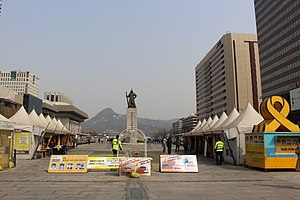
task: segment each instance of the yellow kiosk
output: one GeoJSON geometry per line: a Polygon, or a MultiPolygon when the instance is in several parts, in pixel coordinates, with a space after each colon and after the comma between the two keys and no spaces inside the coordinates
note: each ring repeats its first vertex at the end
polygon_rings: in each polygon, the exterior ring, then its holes
{"type": "Polygon", "coordinates": [[[246,156],[245,165],[251,167],[256,167],[266,169],[295,169],[298,157],[295,153],[295,148],[296,148],[300,138],[300,131],[299,126],[294,124],[286,118],[290,112],[290,108],[288,102],[283,98],[278,96],[274,96],[264,100],[261,104],[260,109],[261,109],[261,113],[265,120],[259,124],[254,126],[252,133],[246,133],[245,136],[246,156]]]}

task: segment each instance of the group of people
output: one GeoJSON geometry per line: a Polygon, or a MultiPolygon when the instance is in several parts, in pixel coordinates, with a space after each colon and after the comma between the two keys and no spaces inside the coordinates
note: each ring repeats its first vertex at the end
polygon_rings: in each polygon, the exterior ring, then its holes
{"type": "MultiPolygon", "coordinates": [[[[161,141],[162,148],[163,148],[162,152],[165,153],[166,153],[166,149],[168,154],[171,154],[172,144],[172,140],[171,136],[167,137],[163,137],[161,141]]],[[[188,148],[188,143],[186,139],[186,138],[177,137],[176,139],[175,146],[176,144],[175,151],[175,152],[179,152],[180,148],[180,146],[183,146],[184,147],[184,151],[186,155],[187,154],[188,148]]]]}

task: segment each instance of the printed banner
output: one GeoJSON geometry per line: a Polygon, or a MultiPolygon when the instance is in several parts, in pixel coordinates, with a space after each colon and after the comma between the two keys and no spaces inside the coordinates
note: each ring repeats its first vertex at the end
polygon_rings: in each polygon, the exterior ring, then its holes
{"type": "Polygon", "coordinates": [[[30,133],[15,133],[14,140],[14,147],[16,150],[18,154],[29,154],[30,146],[30,133]]]}
{"type": "Polygon", "coordinates": [[[63,172],[64,173],[69,172],[82,173],[87,172],[87,165],[88,155],[52,155],[50,161],[48,169],[48,172],[52,172],[59,173],[63,172]]]}
{"type": "Polygon", "coordinates": [[[198,167],[196,155],[160,155],[160,166],[161,172],[183,172],[181,173],[190,172],[198,172],[198,167]]]}
{"type": "Polygon", "coordinates": [[[130,173],[133,171],[141,175],[147,176],[151,176],[151,164],[152,158],[148,157],[130,157],[126,158],[120,158],[120,174],[125,173],[130,173]]]}
{"type": "Polygon", "coordinates": [[[88,157],[88,161],[87,166],[88,169],[118,169],[119,167],[119,158],[121,157],[102,157],[99,156],[95,157],[88,157]]]}

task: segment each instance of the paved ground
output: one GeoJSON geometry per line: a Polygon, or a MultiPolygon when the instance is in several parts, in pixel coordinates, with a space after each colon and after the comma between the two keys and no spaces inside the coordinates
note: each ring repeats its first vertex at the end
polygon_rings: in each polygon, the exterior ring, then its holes
{"type": "MultiPolygon", "coordinates": [[[[228,165],[218,166],[214,165],[214,161],[206,158],[198,157],[199,173],[161,173],[156,170],[152,172],[152,176],[135,179],[123,176],[119,177],[115,172],[90,172],[82,174],[53,174],[47,173],[49,158],[34,160],[18,160],[16,168],[7,170],[0,172],[0,199],[106,199],[110,200],[125,199],[176,199],[180,200],[191,199],[210,199],[214,200],[219,199],[253,199],[280,200],[285,199],[298,200],[300,195],[300,172],[288,171],[265,172],[254,169],[248,169],[243,167],[228,165]]],[[[82,145],[68,153],[72,154],[94,154],[110,150],[110,145],[97,143],[89,145],[82,145]]],[[[144,147],[140,145],[132,146],[128,146],[124,145],[125,154],[129,154],[135,151],[142,151],[144,147]]],[[[157,144],[150,144],[148,147],[149,151],[158,151],[162,148],[157,144]]]]}

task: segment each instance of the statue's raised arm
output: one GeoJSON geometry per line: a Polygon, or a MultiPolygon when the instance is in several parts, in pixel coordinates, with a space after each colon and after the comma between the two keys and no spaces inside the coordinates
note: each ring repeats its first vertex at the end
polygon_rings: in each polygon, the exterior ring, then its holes
{"type": "Polygon", "coordinates": [[[137,96],[133,91],[132,88],[130,92],[127,96],[127,91],[126,94],[126,98],[128,106],[128,108],[136,108],[135,99],[137,96]]]}

